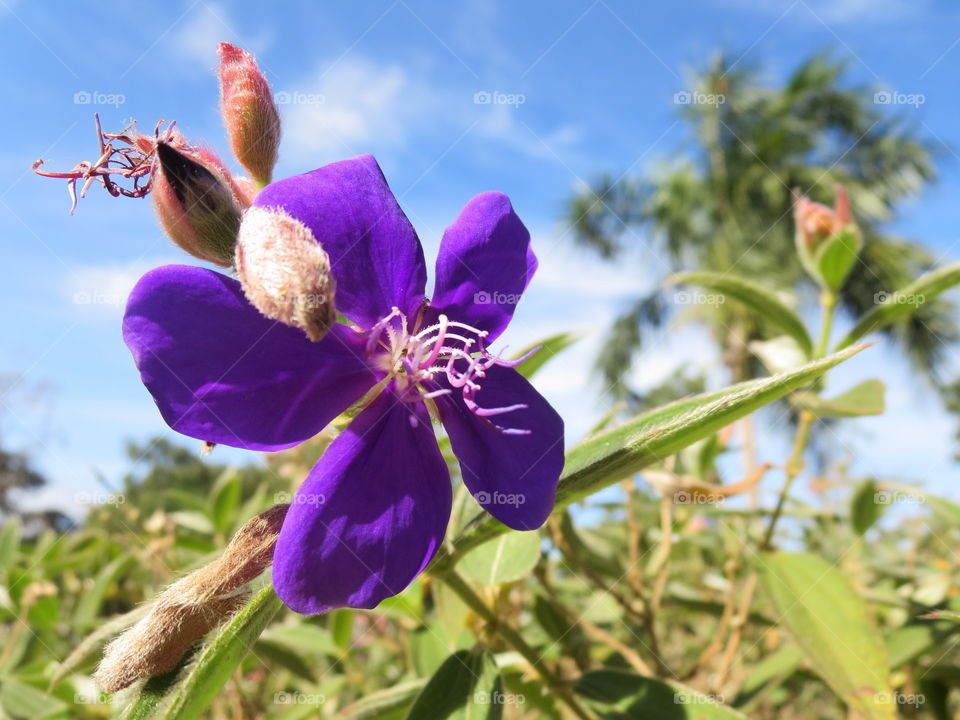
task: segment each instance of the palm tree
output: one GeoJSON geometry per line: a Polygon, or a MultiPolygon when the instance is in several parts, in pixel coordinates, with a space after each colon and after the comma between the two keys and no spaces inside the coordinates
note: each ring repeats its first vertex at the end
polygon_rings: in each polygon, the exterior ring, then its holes
{"type": "MultiPolygon", "coordinates": [[[[756,69],[741,67],[721,55],[693,80],[693,102],[679,106],[681,118],[694,137],[684,157],[645,176],[617,179],[605,175],[569,200],[566,214],[577,242],[612,260],[618,259],[638,230],[650,239],[671,270],[688,269],[733,272],[759,279],[775,288],[812,299],[814,287],[796,259],[791,192],[796,187],[813,199],[832,205],[837,182],[847,187],[865,247],[841,294],[839,307],[857,317],[872,306],[877,293],[891,292],[932,267],[935,258],[918,244],[883,233],[881,225],[892,217],[897,204],[935,178],[932,147],[909,124],[877,107],[873,90],[844,83],[845,64],[818,55],[801,65],[778,88],[760,84],[756,69]]],[[[662,324],[677,311],[661,288],[635,300],[616,321],[597,360],[597,368],[615,395],[638,401],[623,379],[643,344],[644,331],[662,324]]],[[[960,337],[950,304],[937,299],[886,331],[920,372],[933,381],[941,380],[944,346],[960,337]]],[[[761,336],[763,322],[733,302],[713,307],[696,307],[719,346],[734,381],[744,380],[759,371],[747,343],[761,336]]]]}

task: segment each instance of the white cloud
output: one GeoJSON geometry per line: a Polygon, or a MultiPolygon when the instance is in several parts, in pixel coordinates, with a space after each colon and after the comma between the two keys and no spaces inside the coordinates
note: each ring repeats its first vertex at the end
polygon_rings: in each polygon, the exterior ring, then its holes
{"type": "MultiPolygon", "coordinates": [[[[555,161],[554,152],[562,152],[580,141],[580,131],[571,125],[561,125],[532,133],[518,119],[523,107],[515,102],[475,102],[476,93],[494,93],[493,89],[468,86],[443,86],[424,80],[421,69],[415,73],[405,66],[379,63],[354,53],[289,84],[279,82],[275,89],[283,118],[285,143],[296,148],[298,164],[302,165],[303,153],[312,153],[316,161],[329,161],[366,152],[381,154],[402,152],[419,143],[436,146],[438,137],[449,138],[450,144],[469,143],[472,135],[484,141],[484,154],[489,155],[491,146],[555,161]]],[[[515,99],[519,93],[496,91],[515,99]]]]}
{"type": "Polygon", "coordinates": [[[927,0],[841,0],[804,0],[794,5],[776,0],[719,0],[719,4],[751,11],[761,10],[778,17],[786,13],[796,18],[805,19],[818,23],[822,21],[829,24],[843,24],[847,23],[870,24],[898,21],[917,14],[922,11],[927,4],[927,0]]]}
{"type": "Polygon", "coordinates": [[[89,316],[92,312],[99,316],[106,315],[113,317],[122,313],[131,290],[144,273],[167,262],[163,260],[139,260],[133,263],[82,267],[69,273],[61,285],[66,295],[65,300],[75,306],[77,312],[82,316],[89,316]]]}
{"type": "Polygon", "coordinates": [[[255,36],[242,36],[237,25],[232,19],[224,6],[218,3],[201,3],[189,12],[177,28],[171,46],[176,57],[193,65],[198,64],[202,67],[211,68],[217,66],[217,47],[220,42],[230,42],[258,54],[266,50],[270,43],[270,36],[264,30],[255,36]]]}

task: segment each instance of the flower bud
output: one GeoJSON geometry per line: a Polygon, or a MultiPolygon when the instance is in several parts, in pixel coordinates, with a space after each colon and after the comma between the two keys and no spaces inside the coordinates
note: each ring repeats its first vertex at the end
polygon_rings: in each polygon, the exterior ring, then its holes
{"type": "Polygon", "coordinates": [[[303,330],[312,341],[319,341],[336,321],[334,302],[335,281],[332,275],[329,258],[308,227],[279,208],[252,207],[245,212],[240,227],[236,249],[235,264],[246,297],[265,316],[303,330]]]}
{"type": "Polygon", "coordinates": [[[814,202],[794,191],[794,214],[796,226],[797,242],[812,253],[827,239],[852,223],[848,196],[844,186],[837,184],[836,206],[832,209],[819,203],[814,202]]]}
{"type": "Polygon", "coordinates": [[[158,162],[154,176],[152,191],[155,209],[164,229],[174,242],[191,255],[225,267],[231,266],[243,206],[250,203],[245,192],[233,179],[212,153],[204,150],[179,151],[167,142],[159,142],[156,147],[158,162]]]}
{"type": "Polygon", "coordinates": [[[233,152],[239,161],[262,186],[269,183],[276,160],[280,138],[280,119],[268,82],[249,53],[228,43],[220,43],[219,48],[219,76],[221,96],[221,112],[233,152]]]}

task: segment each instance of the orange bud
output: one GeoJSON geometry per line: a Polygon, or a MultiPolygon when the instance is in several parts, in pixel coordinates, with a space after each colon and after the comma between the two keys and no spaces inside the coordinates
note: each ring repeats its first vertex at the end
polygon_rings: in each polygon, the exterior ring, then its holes
{"type": "Polygon", "coordinates": [[[228,43],[220,43],[219,48],[219,75],[221,98],[221,112],[233,152],[239,161],[262,186],[269,183],[276,160],[280,138],[280,118],[268,83],[251,54],[228,43]]]}
{"type": "Polygon", "coordinates": [[[798,241],[802,243],[808,250],[813,251],[825,240],[853,222],[850,210],[848,196],[844,187],[838,184],[835,207],[831,209],[824,205],[811,201],[794,189],[794,214],[798,241]]]}

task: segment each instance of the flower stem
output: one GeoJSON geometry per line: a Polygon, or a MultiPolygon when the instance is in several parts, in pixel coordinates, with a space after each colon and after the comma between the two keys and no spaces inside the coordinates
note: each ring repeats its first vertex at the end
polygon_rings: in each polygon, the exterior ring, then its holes
{"type": "Polygon", "coordinates": [[[474,590],[461,575],[452,569],[439,576],[469,607],[487,622],[492,630],[498,634],[503,641],[527,660],[544,681],[580,720],[595,720],[593,715],[580,705],[566,683],[550,671],[544,664],[542,655],[529,645],[519,633],[500,619],[497,615],[474,590]]]}
{"type": "Polygon", "coordinates": [[[837,298],[835,293],[825,289],[821,297],[822,317],[820,333],[813,359],[819,359],[825,356],[827,351],[837,302],[837,298]]]}

